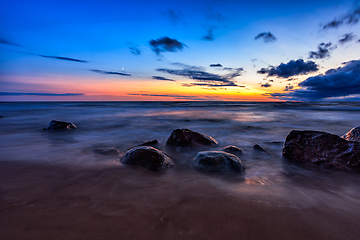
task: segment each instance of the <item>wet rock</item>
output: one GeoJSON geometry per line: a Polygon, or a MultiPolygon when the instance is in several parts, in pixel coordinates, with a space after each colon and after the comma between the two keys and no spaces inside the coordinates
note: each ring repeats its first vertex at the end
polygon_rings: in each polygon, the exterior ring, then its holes
{"type": "Polygon", "coordinates": [[[210,136],[207,135],[202,133],[191,131],[193,130],[187,129],[175,129],[171,134],[166,143],[167,145],[176,146],[188,147],[190,146],[192,147],[204,145],[216,145],[218,144],[216,140],[210,136]]]}
{"type": "Polygon", "coordinates": [[[195,169],[206,172],[220,172],[237,173],[241,173],[245,171],[245,169],[241,162],[241,160],[236,156],[232,154],[220,151],[203,151],[198,153],[193,157],[192,165],[195,169]]]}
{"type": "Polygon", "coordinates": [[[236,146],[232,145],[228,145],[228,146],[221,148],[220,151],[226,152],[238,156],[243,154],[243,150],[240,148],[236,146]]]}
{"type": "Polygon", "coordinates": [[[256,144],[253,146],[253,149],[256,151],[262,152],[266,152],[267,151],[263,149],[260,145],[256,144]]]}
{"type": "Polygon", "coordinates": [[[44,130],[69,130],[78,128],[73,124],[73,123],[61,121],[53,120],[49,123],[48,127],[43,129],[44,130]]]}
{"type": "Polygon", "coordinates": [[[115,147],[98,147],[100,148],[93,149],[92,152],[94,152],[94,153],[103,155],[108,156],[118,156],[120,153],[119,149],[115,147]]]}
{"type": "Polygon", "coordinates": [[[355,141],[360,142],[360,126],[352,128],[349,132],[342,136],[342,138],[347,140],[350,141],[355,141]]]}
{"type": "Polygon", "coordinates": [[[336,135],[324,132],[314,131],[298,131],[292,130],[286,138],[283,149],[283,155],[295,161],[307,163],[312,163],[320,165],[321,167],[339,169],[360,169],[360,142],[351,142],[341,138],[336,135]]]}
{"type": "Polygon", "coordinates": [[[154,140],[150,140],[138,145],[139,146],[154,146],[158,144],[158,140],[156,139],[152,139],[154,140]]]}
{"type": "Polygon", "coordinates": [[[150,146],[138,146],[128,150],[120,160],[121,163],[124,164],[135,165],[139,165],[147,169],[154,171],[160,171],[173,166],[175,165],[172,159],[168,156],[159,150],[150,146]]]}

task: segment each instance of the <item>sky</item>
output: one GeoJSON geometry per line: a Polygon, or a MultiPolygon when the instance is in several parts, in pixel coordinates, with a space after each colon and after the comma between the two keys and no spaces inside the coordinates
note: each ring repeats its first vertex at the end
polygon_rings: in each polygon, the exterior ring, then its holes
{"type": "Polygon", "coordinates": [[[271,1],[255,0],[251,1],[229,0],[140,1],[104,0],[99,1],[67,0],[14,0],[0,2],[0,101],[186,101],[190,100],[227,101],[360,101],[360,1],[335,0],[271,1]]]}

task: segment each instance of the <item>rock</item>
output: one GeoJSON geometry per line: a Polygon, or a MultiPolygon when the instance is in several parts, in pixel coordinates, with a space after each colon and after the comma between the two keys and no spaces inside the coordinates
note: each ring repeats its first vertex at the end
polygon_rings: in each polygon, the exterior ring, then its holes
{"type": "Polygon", "coordinates": [[[156,139],[152,139],[154,140],[150,140],[138,145],[139,146],[153,146],[158,144],[158,140],[156,139]]]}
{"type": "Polygon", "coordinates": [[[172,159],[168,156],[159,150],[150,146],[139,146],[131,149],[126,152],[124,156],[119,160],[123,164],[135,165],[139,165],[147,169],[154,171],[160,171],[173,166],[175,165],[172,159]]]}
{"type": "Polygon", "coordinates": [[[193,166],[198,170],[206,172],[222,172],[237,173],[241,173],[245,171],[245,169],[241,162],[241,160],[236,156],[232,154],[221,151],[203,151],[197,153],[194,157],[192,162],[192,166],[193,166]]]}
{"type": "Polygon", "coordinates": [[[216,145],[218,144],[216,140],[210,136],[203,134],[204,133],[195,132],[189,129],[175,129],[171,134],[166,143],[167,145],[178,146],[187,147],[191,146],[192,147],[204,145],[216,145]]]}
{"type": "Polygon", "coordinates": [[[119,149],[115,147],[101,147],[99,148],[93,149],[92,152],[103,155],[110,156],[118,156],[120,153],[119,149]]]}
{"type": "Polygon", "coordinates": [[[295,161],[302,162],[307,162],[314,163],[326,168],[343,169],[360,169],[360,142],[351,142],[341,138],[337,135],[316,131],[298,131],[292,130],[286,138],[283,149],[283,155],[295,161]]]}
{"type": "Polygon", "coordinates": [[[352,128],[349,132],[342,136],[342,138],[347,140],[350,141],[355,141],[360,142],[360,126],[352,128]]]}
{"type": "Polygon", "coordinates": [[[256,151],[262,152],[266,152],[267,151],[263,149],[260,145],[256,144],[253,146],[253,149],[256,151]]]}
{"type": "Polygon", "coordinates": [[[48,127],[43,129],[44,130],[69,130],[78,128],[73,124],[73,123],[61,121],[53,120],[49,123],[49,125],[48,127]]]}
{"type": "Polygon", "coordinates": [[[236,155],[236,156],[241,155],[243,154],[243,150],[240,148],[236,146],[232,145],[228,145],[228,146],[221,148],[220,151],[221,151],[229,153],[236,155]]]}

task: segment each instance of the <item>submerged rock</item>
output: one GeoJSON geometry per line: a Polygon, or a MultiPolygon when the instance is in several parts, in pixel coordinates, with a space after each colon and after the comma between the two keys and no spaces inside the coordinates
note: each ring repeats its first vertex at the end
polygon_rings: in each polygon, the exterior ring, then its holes
{"type": "Polygon", "coordinates": [[[110,156],[118,156],[120,153],[119,149],[115,147],[98,147],[100,148],[93,149],[92,152],[103,155],[110,156]]]}
{"type": "Polygon", "coordinates": [[[124,164],[135,165],[139,165],[147,169],[154,171],[160,171],[173,166],[175,165],[172,159],[164,153],[157,149],[150,146],[138,146],[128,150],[120,160],[121,163],[124,164]]]}
{"type": "Polygon", "coordinates": [[[349,132],[342,136],[342,138],[347,140],[350,141],[355,141],[360,142],[360,126],[352,128],[349,132]]]}
{"type": "Polygon", "coordinates": [[[226,152],[232,154],[237,155],[235,156],[241,155],[243,154],[243,150],[240,148],[236,146],[232,145],[228,145],[228,146],[221,148],[220,151],[226,152]]]}
{"type": "Polygon", "coordinates": [[[175,129],[171,134],[166,143],[167,145],[178,146],[186,147],[190,146],[192,147],[202,145],[216,145],[218,144],[216,140],[210,136],[207,135],[202,133],[191,131],[193,130],[187,129],[175,129]]]}
{"type": "Polygon", "coordinates": [[[137,145],[140,146],[153,146],[158,144],[158,140],[156,139],[152,139],[154,140],[149,140],[144,142],[144,143],[137,145]]]}
{"type": "Polygon", "coordinates": [[[263,149],[260,145],[256,144],[253,146],[253,149],[256,151],[262,152],[266,152],[267,151],[263,149]]]}
{"type": "Polygon", "coordinates": [[[221,151],[203,151],[197,153],[194,157],[192,162],[192,166],[193,166],[198,170],[206,172],[220,172],[237,173],[241,173],[245,171],[245,169],[241,162],[241,160],[236,156],[232,154],[221,151]]]}
{"type": "Polygon", "coordinates": [[[308,162],[318,164],[323,167],[338,169],[360,169],[360,142],[351,142],[341,138],[336,135],[324,132],[314,131],[298,131],[292,130],[286,138],[283,149],[283,155],[295,161],[302,162],[308,162]]]}
{"type": "Polygon", "coordinates": [[[43,129],[44,130],[69,130],[78,128],[73,124],[73,123],[61,121],[53,120],[49,123],[48,127],[43,129]]]}

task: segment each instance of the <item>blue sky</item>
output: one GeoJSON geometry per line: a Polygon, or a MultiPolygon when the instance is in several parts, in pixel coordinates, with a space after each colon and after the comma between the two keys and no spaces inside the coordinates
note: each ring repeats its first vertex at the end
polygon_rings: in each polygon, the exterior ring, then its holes
{"type": "Polygon", "coordinates": [[[35,1],[15,0],[0,2],[0,100],[181,100],[228,100],[261,101],[284,100],[358,100],[360,92],[359,66],[360,52],[360,3],[356,1],[225,1],[76,1],[35,1]]]}

